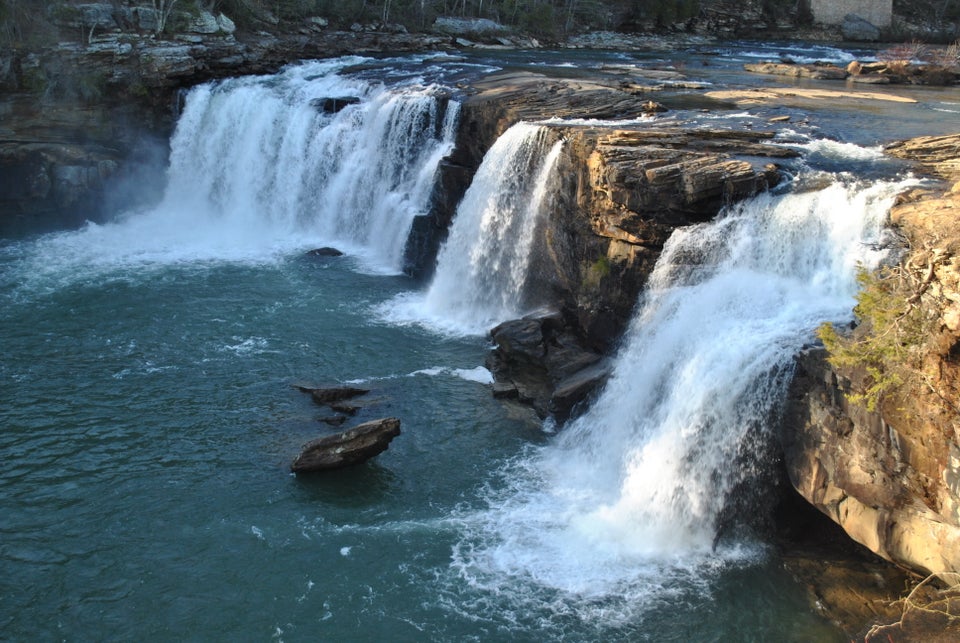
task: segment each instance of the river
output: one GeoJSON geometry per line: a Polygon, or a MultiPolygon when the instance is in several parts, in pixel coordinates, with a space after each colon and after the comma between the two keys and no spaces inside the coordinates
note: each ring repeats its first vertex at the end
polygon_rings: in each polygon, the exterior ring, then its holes
{"type": "MultiPolygon", "coordinates": [[[[873,148],[903,107],[868,113],[843,111],[804,123],[784,142],[806,151],[808,165],[796,172],[829,172],[830,184],[816,192],[769,194],[672,239],[621,351],[615,377],[597,407],[557,434],[527,409],[492,399],[483,360],[490,348],[482,326],[517,311],[515,302],[456,298],[484,291],[461,261],[501,249],[484,237],[482,204],[461,211],[432,286],[398,273],[411,218],[424,210],[435,165],[449,151],[457,107],[446,88],[495,68],[676,63],[647,54],[536,52],[470,58],[342,59],[293,67],[274,77],[239,79],[193,89],[173,141],[165,195],[158,205],[78,230],[0,240],[0,455],[0,628],[9,640],[249,640],[253,641],[844,640],[843,635],[811,611],[804,593],[782,569],[773,546],[747,533],[727,535],[717,546],[710,525],[722,508],[716,501],[763,463],[736,457],[764,439],[790,357],[820,321],[850,314],[856,262],[876,262],[883,214],[897,185],[874,180],[899,171],[873,148]],[[376,461],[334,474],[294,476],[288,466],[302,443],[332,430],[319,420],[328,414],[293,386],[356,383],[373,390],[355,420],[399,416],[403,432],[376,461]],[[310,101],[332,94],[362,98],[338,113],[325,113],[310,101]],[[323,258],[305,255],[320,245],[336,245],[348,256],[323,258]]],[[[504,184],[511,172],[479,171],[484,195],[525,194],[510,212],[536,213],[552,167],[550,146],[529,158],[538,127],[526,126],[490,163],[502,171],[510,154],[532,168],[530,185],[504,184]]],[[[727,85],[761,83],[735,71],[760,45],[679,53],[691,78],[727,85]]],[[[897,136],[940,132],[943,112],[960,104],[956,91],[908,90],[923,100],[897,136]]],[[[754,118],[732,109],[713,118],[734,126],[754,118]]],[[[509,261],[501,279],[515,279],[522,257],[509,261]]],[[[799,48],[793,54],[824,57],[824,51],[799,48]]],[[[494,262],[483,264],[482,275],[499,275],[494,262]]]]}

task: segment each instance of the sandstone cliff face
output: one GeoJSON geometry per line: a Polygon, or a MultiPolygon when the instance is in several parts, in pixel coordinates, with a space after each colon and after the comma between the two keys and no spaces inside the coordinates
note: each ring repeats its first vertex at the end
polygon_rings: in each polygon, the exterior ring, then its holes
{"type": "MultiPolygon", "coordinates": [[[[960,572],[960,231],[960,192],[955,185],[951,192],[913,194],[892,211],[891,218],[909,240],[910,251],[903,260],[903,271],[917,275],[915,292],[904,305],[921,307],[930,322],[921,362],[910,371],[903,384],[886,395],[874,413],[848,401],[847,395],[862,391],[869,381],[863,369],[837,369],[828,364],[823,349],[812,349],[800,357],[781,436],[787,468],[794,485],[805,498],[842,526],[854,539],[885,558],[922,573],[960,572]]],[[[890,153],[922,161],[943,178],[956,182],[960,136],[920,138],[893,146],[890,153]]]]}

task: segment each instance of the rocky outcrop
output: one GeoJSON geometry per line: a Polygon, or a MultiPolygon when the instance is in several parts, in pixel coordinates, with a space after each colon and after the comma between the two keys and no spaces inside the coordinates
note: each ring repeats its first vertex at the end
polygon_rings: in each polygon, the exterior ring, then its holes
{"type": "Polygon", "coordinates": [[[806,64],[798,64],[791,62],[768,62],[744,64],[744,70],[754,73],[821,80],[848,80],[853,83],[862,84],[902,84],[951,85],[960,80],[960,68],[955,63],[947,65],[939,64],[915,63],[908,59],[884,62],[864,63],[854,61],[845,68],[826,63],[806,64]]]}
{"type": "Polygon", "coordinates": [[[517,399],[532,406],[541,417],[553,416],[559,423],[565,421],[571,414],[575,405],[587,398],[605,382],[610,373],[610,362],[600,354],[584,348],[581,340],[564,321],[562,315],[554,310],[530,315],[522,319],[505,322],[492,330],[491,335],[497,347],[487,360],[487,366],[497,381],[496,396],[517,399]]]}
{"type": "Polygon", "coordinates": [[[718,214],[724,205],[751,196],[777,183],[779,173],[764,157],[791,157],[796,152],[764,143],[772,133],[688,130],[677,127],[615,130],[557,124],[553,133],[566,141],[556,174],[562,178],[542,227],[530,271],[536,276],[538,294],[554,311],[502,324],[491,332],[496,347],[487,363],[497,381],[508,385],[499,393],[512,394],[532,404],[539,414],[562,421],[605,380],[609,369],[602,356],[609,354],[621,334],[665,242],[676,227],[709,220],[718,214]]]}
{"type": "Polygon", "coordinates": [[[808,78],[818,80],[844,80],[848,74],[846,70],[831,64],[820,65],[764,62],[745,64],[744,69],[749,72],[783,76],[808,78]]]}
{"type": "MultiPolygon", "coordinates": [[[[909,195],[891,212],[891,220],[908,239],[910,249],[897,270],[911,287],[901,304],[904,311],[918,311],[925,327],[916,350],[922,351],[912,364],[897,364],[897,384],[882,397],[875,410],[850,401],[850,395],[864,392],[877,375],[862,367],[831,367],[823,349],[810,349],[800,356],[781,435],[787,469],[793,484],[807,500],[842,526],[851,537],[883,557],[921,573],[960,572],[960,231],[960,192],[926,191],[909,195]]],[[[890,152],[922,162],[952,182],[960,179],[955,160],[960,156],[960,136],[919,138],[892,146],[890,152]]],[[[862,327],[854,331],[856,337],[874,330],[862,327]]]]}
{"type": "Polygon", "coordinates": [[[341,468],[365,462],[386,450],[393,438],[400,434],[400,420],[395,418],[386,418],[363,423],[345,431],[313,440],[303,446],[301,452],[291,465],[291,471],[298,473],[320,471],[341,468]]]}
{"type": "Polygon", "coordinates": [[[646,98],[619,87],[619,80],[605,83],[574,79],[552,78],[528,72],[504,72],[492,74],[467,89],[467,95],[461,97],[460,123],[453,153],[441,163],[431,199],[430,212],[414,221],[405,254],[405,271],[420,278],[428,278],[432,273],[437,251],[445,236],[456,209],[486,152],[503,132],[520,120],[538,121],[550,118],[634,118],[644,113],[646,98]]]}
{"type": "Polygon", "coordinates": [[[924,574],[960,570],[960,523],[957,512],[960,453],[955,442],[936,432],[916,431],[916,427],[887,421],[885,412],[870,412],[846,399],[859,383],[837,374],[825,361],[825,351],[813,348],[799,357],[781,438],[790,480],[803,497],[843,527],[847,534],[876,554],[924,574]]]}

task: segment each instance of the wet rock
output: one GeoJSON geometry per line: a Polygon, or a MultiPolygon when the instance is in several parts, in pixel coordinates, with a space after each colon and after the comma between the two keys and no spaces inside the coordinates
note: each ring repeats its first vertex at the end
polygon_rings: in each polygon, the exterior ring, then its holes
{"type": "Polygon", "coordinates": [[[499,399],[515,399],[519,397],[519,393],[516,386],[511,382],[495,382],[492,387],[493,397],[499,399]]]}
{"type": "Polygon", "coordinates": [[[313,249],[306,253],[307,256],[320,258],[323,257],[339,257],[345,254],[341,251],[332,247],[323,247],[319,248],[313,249]]]}
{"type": "Polygon", "coordinates": [[[541,417],[553,416],[559,422],[566,421],[575,405],[587,397],[605,380],[610,371],[601,355],[584,347],[581,342],[567,327],[561,315],[553,310],[526,318],[505,322],[492,330],[491,335],[496,347],[486,362],[495,379],[494,397],[514,398],[531,405],[541,417]]]}
{"type": "Polygon", "coordinates": [[[642,104],[642,113],[649,115],[665,112],[669,110],[661,104],[655,101],[650,100],[642,104]]]}
{"type": "Polygon", "coordinates": [[[333,402],[328,404],[331,409],[336,412],[351,416],[355,415],[362,408],[358,405],[349,404],[342,402],[333,402]]]}
{"type": "Polygon", "coordinates": [[[336,469],[361,463],[374,457],[388,448],[389,444],[400,432],[400,420],[396,418],[385,418],[363,423],[340,433],[319,438],[304,445],[300,453],[291,465],[291,471],[299,473],[336,469]]]}
{"type": "Polygon", "coordinates": [[[331,416],[320,418],[319,421],[332,426],[339,426],[343,425],[347,421],[347,417],[343,415],[338,415],[334,416],[331,416]]]}
{"type": "Polygon", "coordinates": [[[554,388],[549,404],[550,413],[561,422],[572,414],[571,413],[576,405],[589,398],[603,386],[612,372],[612,364],[609,360],[603,359],[577,371],[557,383],[554,388]]]}
{"type": "Polygon", "coordinates": [[[309,103],[323,113],[332,114],[340,112],[348,106],[358,104],[361,100],[356,97],[330,97],[328,98],[319,98],[311,100],[309,103]]]}
{"type": "Polygon", "coordinates": [[[861,84],[889,84],[892,82],[890,77],[877,74],[862,74],[860,75],[851,76],[849,80],[854,83],[861,84]]]}

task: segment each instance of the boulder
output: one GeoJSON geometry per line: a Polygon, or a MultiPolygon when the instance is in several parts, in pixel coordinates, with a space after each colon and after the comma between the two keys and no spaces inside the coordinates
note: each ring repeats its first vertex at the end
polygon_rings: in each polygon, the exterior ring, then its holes
{"type": "Polygon", "coordinates": [[[93,4],[83,4],[75,6],[80,13],[80,26],[86,29],[115,29],[117,25],[114,18],[114,8],[111,4],[103,3],[97,3],[93,4]]]}
{"type": "Polygon", "coordinates": [[[185,31],[200,34],[214,34],[219,32],[221,27],[217,17],[207,11],[201,11],[190,23],[185,31]]]}
{"type": "Polygon", "coordinates": [[[221,32],[225,34],[234,34],[236,31],[236,25],[233,20],[221,12],[216,18],[219,30],[221,32]]]}
{"type": "Polygon", "coordinates": [[[568,419],[574,406],[595,390],[609,376],[609,366],[599,353],[585,348],[580,340],[567,326],[561,315],[554,311],[542,311],[523,319],[507,321],[492,330],[491,335],[496,347],[486,362],[496,381],[493,392],[497,398],[514,398],[531,405],[541,417],[551,416],[561,423],[568,419]]]}
{"type": "Polygon", "coordinates": [[[846,14],[841,25],[841,29],[844,39],[849,41],[864,42],[875,42],[880,40],[881,34],[880,29],[868,21],[855,14],[846,14]]]}
{"type": "Polygon", "coordinates": [[[456,36],[480,36],[497,34],[501,34],[510,31],[510,29],[490,19],[476,18],[438,17],[435,21],[433,27],[435,31],[456,36]]]}
{"type": "Polygon", "coordinates": [[[374,457],[387,449],[393,438],[400,434],[400,420],[396,418],[384,418],[360,424],[345,431],[313,440],[303,445],[301,452],[291,465],[291,471],[298,473],[336,469],[361,463],[374,457]]]}

